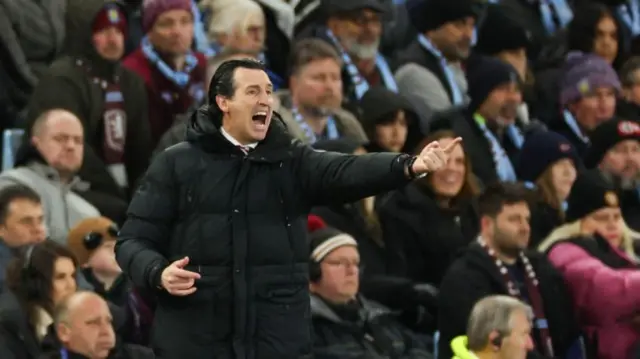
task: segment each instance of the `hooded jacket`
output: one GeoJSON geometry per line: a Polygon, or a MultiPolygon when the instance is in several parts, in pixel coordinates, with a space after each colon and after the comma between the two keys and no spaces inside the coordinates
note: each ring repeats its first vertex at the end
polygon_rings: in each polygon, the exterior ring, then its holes
{"type": "Polygon", "coordinates": [[[451,346],[454,356],[452,359],[478,359],[475,355],[467,349],[467,336],[458,336],[451,341],[451,346]]]}
{"type": "Polygon", "coordinates": [[[307,215],[312,205],[333,202],[349,202],[407,184],[404,168],[408,155],[374,154],[355,156],[316,151],[291,138],[278,114],[274,112],[266,137],[247,155],[221,135],[221,113],[205,106],[192,115],[188,123],[186,141],[159,153],[151,165],[129,207],[129,217],[121,229],[116,254],[118,262],[137,287],[157,292],[158,301],[155,314],[153,346],[158,358],[236,358],[240,359],[307,358],[312,354],[309,318],[307,215]],[[200,272],[201,279],[196,282],[197,292],[180,298],[159,290],[161,273],[171,262],[189,256],[188,270],[200,272]]]}
{"type": "Polygon", "coordinates": [[[129,186],[132,187],[136,180],[146,169],[151,150],[147,116],[147,99],[143,81],[133,73],[123,68],[119,63],[106,60],[100,57],[92,43],[92,35],[91,31],[93,19],[105,5],[104,0],[68,0],[66,20],[67,36],[65,46],[65,56],[54,62],[46,75],[42,77],[29,103],[27,118],[27,128],[24,143],[31,137],[31,128],[36,119],[45,111],[53,109],[64,109],[76,115],[82,122],[85,132],[85,149],[83,165],[79,172],[81,178],[90,183],[92,191],[126,199],[127,195],[122,191],[106,168],[102,152],[104,125],[105,96],[103,90],[84,69],[77,65],[77,60],[82,60],[90,66],[92,75],[98,78],[111,80],[118,79],[124,100],[124,109],[127,115],[126,126],[125,164],[129,186]]]}

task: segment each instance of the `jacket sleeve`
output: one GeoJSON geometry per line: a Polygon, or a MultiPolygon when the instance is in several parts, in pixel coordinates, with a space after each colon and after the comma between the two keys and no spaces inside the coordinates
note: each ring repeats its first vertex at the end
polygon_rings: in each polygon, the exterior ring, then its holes
{"type": "Polygon", "coordinates": [[[578,310],[589,318],[591,323],[608,323],[614,320],[626,320],[637,314],[640,310],[640,271],[623,269],[613,269],[606,266],[599,260],[593,257],[577,245],[570,243],[562,243],[553,247],[548,256],[550,261],[562,274],[574,299],[574,304],[578,310]]]}
{"type": "MultiPolygon", "coordinates": [[[[11,13],[0,1],[0,42],[3,43],[7,53],[12,55],[9,59],[3,59],[3,61],[7,61],[13,65],[11,66],[7,66],[8,69],[13,69],[17,70],[14,74],[19,76],[21,79],[20,83],[28,83],[31,87],[35,86],[38,80],[32,71],[22,48],[19,42],[18,36],[13,28],[11,19],[9,19],[7,15],[11,13]]],[[[10,74],[14,71],[10,71],[8,73],[10,74]]]]}
{"type": "Polygon", "coordinates": [[[347,203],[395,189],[407,184],[410,180],[406,176],[404,170],[404,163],[410,156],[391,153],[376,153],[361,155],[349,155],[332,152],[319,151],[297,142],[293,151],[297,151],[298,169],[298,174],[302,187],[302,193],[306,196],[309,206],[333,204],[338,203],[347,203]]]}
{"type": "Polygon", "coordinates": [[[177,211],[177,197],[174,188],[172,163],[166,151],[159,155],[150,166],[134,196],[127,212],[127,219],[120,231],[116,249],[116,258],[123,271],[129,274],[134,284],[142,289],[153,290],[160,284],[160,274],[169,263],[167,257],[171,230],[177,211]]]}

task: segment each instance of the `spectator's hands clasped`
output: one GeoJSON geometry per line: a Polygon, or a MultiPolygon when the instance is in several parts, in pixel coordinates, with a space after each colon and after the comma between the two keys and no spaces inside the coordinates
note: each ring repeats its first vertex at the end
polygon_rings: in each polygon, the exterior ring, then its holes
{"type": "Polygon", "coordinates": [[[161,283],[163,288],[169,293],[176,296],[186,296],[194,293],[197,289],[195,286],[195,280],[201,277],[199,273],[194,272],[183,269],[189,264],[189,257],[185,257],[172,263],[166,268],[163,271],[161,275],[161,283]]]}

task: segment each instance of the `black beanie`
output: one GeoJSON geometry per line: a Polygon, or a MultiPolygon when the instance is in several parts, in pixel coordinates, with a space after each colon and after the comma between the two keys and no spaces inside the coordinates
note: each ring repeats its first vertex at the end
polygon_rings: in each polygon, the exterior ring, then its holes
{"type": "Polygon", "coordinates": [[[635,140],[640,141],[640,122],[617,118],[605,122],[601,124],[593,130],[590,136],[590,146],[585,156],[585,166],[590,169],[597,167],[604,157],[607,152],[613,147],[619,143],[626,140],[635,140]]]}
{"type": "Polygon", "coordinates": [[[516,171],[520,180],[535,183],[536,181],[549,166],[562,159],[567,158],[573,160],[575,167],[580,169],[580,158],[574,146],[563,136],[554,132],[548,131],[541,131],[532,134],[527,137],[521,150],[516,163],[516,171]]]}
{"type": "Polygon", "coordinates": [[[486,55],[495,55],[503,51],[514,50],[528,48],[531,40],[531,35],[521,22],[519,23],[516,18],[507,14],[503,6],[498,4],[488,4],[478,31],[477,42],[473,49],[478,53],[486,55]]]}
{"type": "MultiPolygon", "coordinates": [[[[394,120],[390,116],[395,114],[398,110],[404,110],[405,112],[416,113],[411,104],[403,95],[392,91],[382,86],[376,86],[369,89],[360,100],[360,107],[362,110],[362,122],[363,128],[370,139],[375,138],[375,126],[389,120],[394,120]]],[[[407,119],[411,118],[408,115],[407,119]]]]}
{"type": "Polygon", "coordinates": [[[353,237],[334,228],[330,227],[323,227],[325,228],[320,228],[314,231],[309,234],[310,242],[310,260],[319,263],[329,254],[334,250],[340,247],[347,246],[352,246],[357,247],[357,242],[353,237]]]}
{"type": "Polygon", "coordinates": [[[406,4],[406,8],[411,22],[416,30],[420,33],[422,33],[436,29],[447,23],[462,19],[468,17],[477,17],[481,7],[480,3],[473,0],[409,0],[406,4]]]}
{"type": "Polygon", "coordinates": [[[468,84],[468,94],[471,99],[469,106],[470,112],[475,112],[487,98],[493,90],[502,85],[513,82],[520,83],[520,79],[516,70],[509,64],[495,58],[484,56],[473,56],[468,63],[466,75],[468,84]]]}
{"type": "Polygon", "coordinates": [[[581,219],[595,211],[608,207],[619,208],[619,199],[612,185],[604,179],[599,170],[592,170],[586,172],[580,173],[573,185],[567,201],[568,207],[566,213],[566,222],[572,222],[581,219]]]}

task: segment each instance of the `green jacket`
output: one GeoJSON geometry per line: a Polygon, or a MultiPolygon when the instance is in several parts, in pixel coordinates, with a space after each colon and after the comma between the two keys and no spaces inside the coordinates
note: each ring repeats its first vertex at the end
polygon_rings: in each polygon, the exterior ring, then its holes
{"type": "Polygon", "coordinates": [[[467,336],[458,336],[451,341],[450,345],[454,354],[453,359],[477,359],[477,357],[467,349],[467,336]]]}

